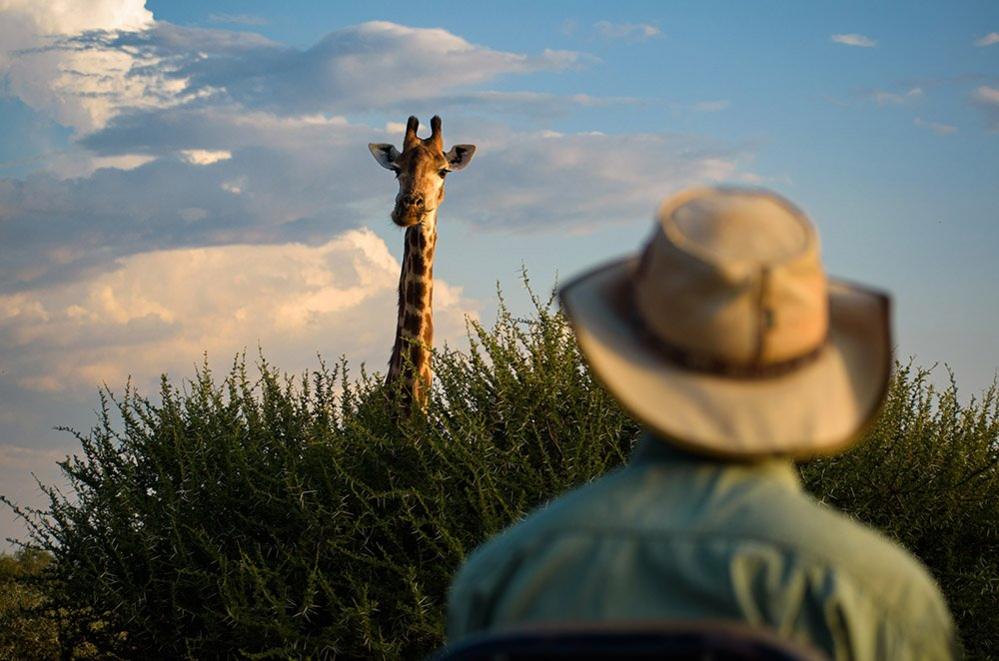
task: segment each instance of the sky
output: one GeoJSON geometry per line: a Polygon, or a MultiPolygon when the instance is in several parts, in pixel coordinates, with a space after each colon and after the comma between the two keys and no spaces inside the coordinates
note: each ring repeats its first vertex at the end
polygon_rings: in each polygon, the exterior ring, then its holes
{"type": "MultiPolygon", "coordinates": [[[[367,142],[401,142],[406,116],[443,116],[445,145],[476,144],[472,165],[448,178],[434,270],[436,343],[460,346],[468,316],[490,323],[498,285],[517,314],[529,311],[519,274],[525,268],[541,293],[593,264],[637,250],[663,197],[691,185],[737,184],[770,188],[790,198],[817,223],[830,274],[887,289],[894,297],[896,356],[929,367],[945,382],[949,366],[965,398],[992,384],[999,362],[999,265],[999,5],[993,2],[796,3],[786,2],[383,2],[76,0],[0,0],[0,492],[28,505],[42,504],[34,479],[57,483],[56,462],[79,449],[73,436],[54,427],[91,428],[102,383],[119,393],[129,379],[142,393],[155,394],[160,373],[189,379],[204,355],[222,373],[244,349],[252,360],[259,347],[272,364],[295,373],[342,355],[382,372],[392,345],[402,233],[388,218],[397,185],[368,153],[367,142]]],[[[24,535],[12,514],[2,511],[0,537],[24,535]]]]}

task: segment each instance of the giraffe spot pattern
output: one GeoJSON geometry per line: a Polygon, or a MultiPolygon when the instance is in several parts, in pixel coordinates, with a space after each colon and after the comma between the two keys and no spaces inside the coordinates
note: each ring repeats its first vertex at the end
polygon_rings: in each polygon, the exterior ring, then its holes
{"type": "Polygon", "coordinates": [[[412,280],[407,284],[406,291],[406,299],[407,303],[415,305],[421,302],[424,297],[426,286],[422,281],[416,280],[412,280]]]}
{"type": "Polygon", "coordinates": [[[421,276],[426,275],[426,267],[423,255],[413,255],[411,259],[411,271],[414,275],[421,276]]]}
{"type": "Polygon", "coordinates": [[[412,312],[406,311],[405,320],[403,326],[406,331],[412,336],[418,336],[421,329],[421,324],[422,316],[417,312],[412,312]]]}

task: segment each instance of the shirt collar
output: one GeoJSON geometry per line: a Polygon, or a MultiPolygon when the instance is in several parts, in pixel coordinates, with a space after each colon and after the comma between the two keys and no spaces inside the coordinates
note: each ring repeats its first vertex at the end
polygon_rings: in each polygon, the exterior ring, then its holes
{"type": "Polygon", "coordinates": [[[793,461],[785,458],[766,458],[751,462],[729,461],[689,452],[646,430],[640,437],[630,457],[629,467],[640,468],[654,465],[693,469],[694,468],[740,473],[775,481],[785,487],[797,491],[802,490],[800,475],[793,461]]]}

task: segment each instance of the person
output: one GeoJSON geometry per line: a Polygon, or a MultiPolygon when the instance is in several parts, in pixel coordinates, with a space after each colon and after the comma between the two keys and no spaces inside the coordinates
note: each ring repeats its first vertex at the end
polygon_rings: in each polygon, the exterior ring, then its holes
{"type": "Polygon", "coordinates": [[[560,290],[561,302],[581,350],[597,379],[645,429],[627,465],[547,504],[474,551],[454,578],[449,595],[446,635],[453,644],[469,634],[550,623],[729,621],[769,629],[785,639],[812,646],[837,659],[944,659],[955,654],[955,630],[944,599],[925,568],[898,545],[805,494],[793,460],[842,453],[858,439],[881,406],[893,367],[888,295],[825,276],[816,229],[790,201],[768,191],[734,188],[700,188],[680,193],[663,203],[651,237],[641,252],[583,274],[560,290]]]}

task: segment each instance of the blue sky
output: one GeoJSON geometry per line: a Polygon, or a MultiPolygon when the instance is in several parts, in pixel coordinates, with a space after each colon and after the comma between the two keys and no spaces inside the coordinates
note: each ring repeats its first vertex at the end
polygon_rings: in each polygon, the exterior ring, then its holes
{"type": "MultiPolygon", "coordinates": [[[[715,2],[365,3],[92,0],[63,5],[11,0],[0,11],[0,461],[4,488],[26,502],[37,498],[28,471],[51,480],[53,461],[74,450],[72,439],[52,426],[88,427],[101,382],[119,390],[128,377],[148,393],[163,370],[179,378],[190,376],[203,351],[222,370],[239,350],[261,346],[273,362],[293,372],[340,353],[380,370],[389,356],[402,234],[387,219],[396,184],[368,155],[366,142],[399,141],[406,116],[443,115],[445,143],[476,143],[479,149],[470,168],[449,178],[435,269],[437,342],[461,342],[466,314],[490,321],[499,281],[516,311],[527,310],[518,275],[523,264],[541,290],[595,263],[636,249],[661,198],[688,185],[730,183],[770,187],[792,199],[818,223],[829,272],[890,290],[895,297],[897,353],[925,365],[948,363],[968,396],[991,384],[998,366],[999,206],[999,6],[992,2],[838,3],[715,2]]],[[[16,532],[15,523],[0,516],[0,534],[16,532]]]]}

